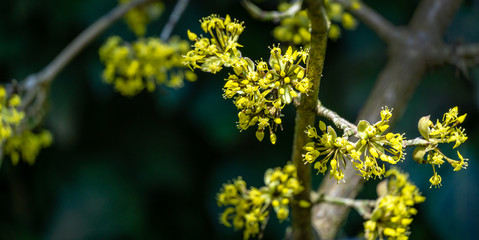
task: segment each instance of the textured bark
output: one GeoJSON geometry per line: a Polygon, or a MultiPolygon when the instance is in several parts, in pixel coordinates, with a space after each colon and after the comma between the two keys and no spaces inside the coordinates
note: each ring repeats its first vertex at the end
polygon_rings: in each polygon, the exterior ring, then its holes
{"type": "MultiPolygon", "coordinates": [[[[378,120],[381,107],[386,106],[394,108],[393,120],[391,118],[391,126],[401,116],[428,67],[443,64],[442,60],[438,61],[437,55],[445,46],[442,37],[462,1],[457,0],[423,0],[418,7],[409,25],[400,30],[400,37],[387,42],[389,46],[389,57],[386,65],[379,75],[376,83],[366,103],[360,112],[358,120],[362,119],[374,122],[378,120]]],[[[347,207],[340,206],[323,203],[316,205],[313,209],[313,222],[315,230],[322,239],[334,239],[349,211],[347,207]]],[[[362,178],[349,164],[344,172],[346,183],[337,185],[335,181],[323,181],[318,191],[329,196],[355,198],[363,184],[362,178]]]]}
{"type": "Polygon", "coordinates": [[[326,51],[327,37],[327,21],[323,10],[322,4],[320,0],[310,0],[305,2],[305,6],[308,10],[308,15],[312,22],[311,41],[311,47],[309,55],[308,67],[306,72],[307,76],[313,83],[312,91],[308,95],[302,94],[297,108],[295,123],[295,131],[293,145],[292,158],[293,162],[297,169],[298,173],[298,177],[304,187],[304,191],[295,197],[295,202],[292,206],[292,239],[299,240],[309,240],[313,239],[311,208],[305,208],[298,205],[299,201],[304,200],[310,202],[311,182],[311,164],[304,164],[302,154],[302,149],[305,144],[310,141],[304,130],[309,126],[314,125],[315,119],[315,115],[314,111],[318,98],[319,87],[323,68],[326,51]]]}

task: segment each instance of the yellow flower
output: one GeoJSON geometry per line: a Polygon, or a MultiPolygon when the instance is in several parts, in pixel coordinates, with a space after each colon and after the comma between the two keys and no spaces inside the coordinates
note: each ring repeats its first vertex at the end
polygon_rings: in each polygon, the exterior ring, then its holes
{"type": "MultiPolygon", "coordinates": [[[[134,8],[130,10],[125,14],[124,19],[129,28],[138,36],[143,36],[146,32],[146,25],[151,21],[159,17],[163,11],[164,7],[162,3],[158,1],[153,1],[151,3],[134,8]]],[[[131,2],[131,0],[119,0],[120,4],[125,4],[131,2]]]]}
{"type": "Polygon", "coordinates": [[[103,77],[106,82],[114,85],[115,89],[122,94],[126,96],[133,96],[146,89],[151,92],[155,90],[156,84],[174,88],[178,88],[184,86],[184,79],[191,81],[196,81],[196,75],[184,66],[182,55],[188,52],[189,47],[187,42],[176,37],[172,37],[168,42],[164,42],[158,38],[150,38],[140,39],[132,43],[126,43],[119,37],[115,36],[109,38],[101,48],[99,52],[100,58],[106,67],[103,73],[103,77]]]}
{"type": "Polygon", "coordinates": [[[385,173],[385,176],[390,178],[387,181],[379,184],[386,184],[386,189],[378,188],[378,192],[379,198],[370,218],[364,224],[365,238],[369,240],[386,237],[393,239],[407,239],[409,226],[412,222],[412,215],[416,215],[417,211],[413,206],[418,203],[423,202],[425,199],[420,193],[417,187],[408,180],[408,176],[393,168],[389,170],[385,173]]]}

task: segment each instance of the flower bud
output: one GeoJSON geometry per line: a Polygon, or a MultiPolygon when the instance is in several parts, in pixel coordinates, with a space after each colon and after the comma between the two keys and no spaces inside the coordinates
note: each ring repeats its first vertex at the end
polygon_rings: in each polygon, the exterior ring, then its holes
{"type": "Polygon", "coordinates": [[[424,138],[424,139],[429,140],[429,136],[430,132],[429,126],[430,116],[425,116],[421,118],[418,123],[418,129],[420,133],[424,138]]]}
{"type": "Polygon", "coordinates": [[[424,159],[424,157],[427,152],[426,147],[424,146],[417,146],[414,151],[413,154],[413,160],[419,164],[424,164],[427,162],[424,159]]]}

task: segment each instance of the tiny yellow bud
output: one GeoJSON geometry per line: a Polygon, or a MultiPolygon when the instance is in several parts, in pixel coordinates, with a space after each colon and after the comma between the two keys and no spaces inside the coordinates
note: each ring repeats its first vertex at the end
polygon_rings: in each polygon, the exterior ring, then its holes
{"type": "Polygon", "coordinates": [[[290,78],[289,77],[285,77],[284,79],[284,83],[290,83],[290,78]]]}
{"type": "Polygon", "coordinates": [[[385,228],[383,234],[384,232],[385,237],[386,236],[394,237],[396,235],[396,231],[394,229],[390,228],[385,228]]]}
{"type": "Polygon", "coordinates": [[[273,133],[271,133],[270,136],[270,140],[273,145],[276,143],[277,139],[276,135],[273,133]]]}
{"type": "Polygon", "coordinates": [[[280,94],[283,95],[285,94],[285,89],[284,88],[280,88],[279,91],[280,94]]]}
{"type": "Polygon", "coordinates": [[[264,131],[262,131],[258,130],[257,132],[256,130],[256,135],[257,139],[261,142],[263,140],[264,136],[264,131]]]}
{"type": "Polygon", "coordinates": [[[311,203],[305,200],[300,200],[299,202],[299,206],[303,208],[307,208],[311,206],[311,203]]]}
{"type": "Polygon", "coordinates": [[[463,122],[465,119],[467,115],[468,114],[465,114],[457,118],[458,123],[463,123],[463,122]]]}
{"type": "Polygon", "coordinates": [[[413,220],[412,218],[405,218],[401,220],[401,224],[404,225],[410,225],[413,220]]]}
{"type": "Polygon", "coordinates": [[[274,207],[278,207],[280,205],[279,201],[275,199],[275,200],[272,201],[272,206],[274,207]]]}
{"type": "Polygon", "coordinates": [[[372,148],[369,148],[369,151],[371,155],[375,158],[378,158],[379,156],[377,151],[374,147],[370,147],[372,148]]]}
{"type": "Polygon", "coordinates": [[[281,118],[276,118],[275,117],[274,122],[279,125],[279,124],[283,123],[282,122],[281,118]]]}
{"type": "Polygon", "coordinates": [[[299,95],[293,90],[292,91],[291,89],[290,94],[292,97],[296,97],[299,95]]]}
{"type": "Polygon", "coordinates": [[[322,120],[321,122],[320,120],[319,125],[320,130],[324,132],[326,129],[326,125],[322,120]]]}
{"type": "Polygon", "coordinates": [[[197,35],[189,30],[187,30],[187,34],[190,41],[195,41],[197,39],[197,35]]]}
{"type": "Polygon", "coordinates": [[[302,79],[304,76],[304,71],[302,70],[300,70],[297,75],[298,80],[299,79],[302,79]]]}

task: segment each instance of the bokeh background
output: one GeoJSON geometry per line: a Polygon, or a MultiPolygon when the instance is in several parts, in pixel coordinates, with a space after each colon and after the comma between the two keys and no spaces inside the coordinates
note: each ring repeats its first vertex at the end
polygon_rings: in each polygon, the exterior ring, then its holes
{"type": "MultiPolygon", "coordinates": [[[[278,142],[274,147],[267,141],[261,143],[256,140],[253,129],[241,133],[236,129],[237,113],[231,101],[222,98],[222,84],[227,71],[216,75],[199,73],[199,80],[178,90],[162,88],[153,93],[144,93],[131,98],[120,96],[101,80],[102,66],[98,58],[98,48],[107,37],[117,34],[131,40],[135,38],[122,22],[118,22],[96,40],[59,74],[52,85],[49,111],[43,126],[53,132],[56,141],[51,147],[42,151],[34,167],[23,164],[13,167],[7,158],[0,169],[0,239],[242,239],[241,233],[218,224],[219,209],[214,196],[224,182],[241,175],[250,185],[261,186],[264,172],[267,168],[281,166],[290,159],[295,109],[286,107],[283,131],[278,133],[278,142]]],[[[451,107],[458,105],[461,113],[469,113],[465,123],[469,139],[459,150],[470,159],[467,171],[455,172],[446,163],[439,171],[444,183],[441,189],[429,189],[432,172],[430,166],[419,166],[409,158],[398,166],[407,171],[428,200],[418,206],[419,213],[412,224],[412,239],[477,239],[479,220],[479,189],[477,185],[479,178],[479,115],[479,67],[471,68],[468,77],[462,76],[454,66],[445,66],[427,74],[417,90],[401,121],[394,129],[410,138],[417,136],[417,120],[426,114],[438,119],[451,107]]],[[[73,0],[5,0],[0,2],[0,80],[4,82],[14,79],[20,81],[29,74],[40,70],[82,30],[113,7],[117,1],[73,0]]],[[[350,120],[355,119],[387,57],[386,46],[362,23],[355,31],[344,31],[342,39],[328,43],[327,56],[319,99],[327,106],[350,120]]],[[[274,24],[259,22],[251,18],[237,1],[193,0],[173,32],[186,39],[186,29],[200,33],[199,19],[213,13],[230,15],[245,22],[246,28],[240,39],[243,55],[256,59],[268,57],[268,47],[275,42],[271,35],[274,24]]],[[[469,0],[464,3],[444,38],[451,43],[479,42],[479,0],[469,0]]],[[[395,24],[407,24],[418,0],[365,1],[395,24]]],[[[338,238],[353,239],[362,231],[362,221],[353,211],[338,238]]],[[[289,220],[279,223],[272,218],[266,230],[265,239],[282,239],[289,220]]],[[[166,11],[159,20],[149,25],[148,34],[158,36],[175,2],[165,0],[166,11]]],[[[375,181],[370,181],[360,194],[360,198],[375,198],[375,181]]],[[[265,1],[260,5],[266,9],[274,9],[275,1],[265,1]]],[[[323,176],[314,176],[314,186],[318,185],[323,176]]],[[[456,154],[449,146],[445,152],[452,156],[456,154]]]]}

